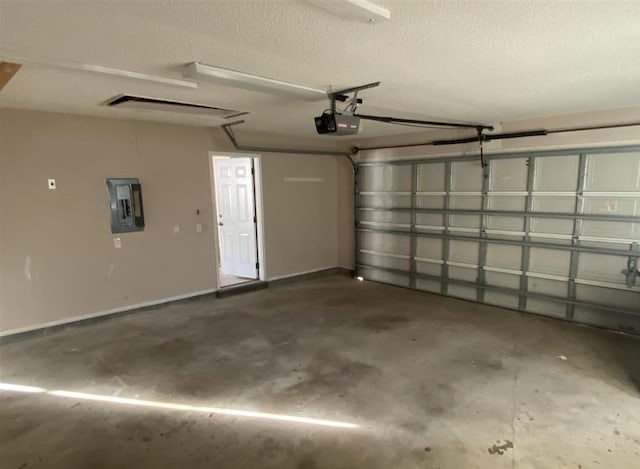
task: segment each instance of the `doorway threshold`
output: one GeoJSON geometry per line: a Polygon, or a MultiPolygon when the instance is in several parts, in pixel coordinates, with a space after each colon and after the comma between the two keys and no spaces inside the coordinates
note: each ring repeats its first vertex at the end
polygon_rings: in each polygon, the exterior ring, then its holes
{"type": "Polygon", "coordinates": [[[259,280],[250,281],[238,284],[221,287],[217,292],[217,297],[222,298],[239,294],[260,290],[268,288],[269,285],[268,282],[259,280]]]}
{"type": "Polygon", "coordinates": [[[251,282],[257,280],[254,278],[242,277],[231,274],[225,273],[219,270],[219,285],[221,288],[224,287],[237,286],[235,285],[251,282]]]}

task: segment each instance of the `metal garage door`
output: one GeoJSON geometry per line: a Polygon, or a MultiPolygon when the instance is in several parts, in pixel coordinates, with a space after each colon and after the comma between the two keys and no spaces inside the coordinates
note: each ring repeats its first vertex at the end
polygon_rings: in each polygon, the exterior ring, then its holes
{"type": "Polygon", "coordinates": [[[366,279],[403,286],[640,334],[640,282],[637,278],[640,234],[640,146],[581,150],[494,155],[487,157],[484,169],[476,157],[446,158],[359,164],[357,212],[357,271],[366,279]]]}

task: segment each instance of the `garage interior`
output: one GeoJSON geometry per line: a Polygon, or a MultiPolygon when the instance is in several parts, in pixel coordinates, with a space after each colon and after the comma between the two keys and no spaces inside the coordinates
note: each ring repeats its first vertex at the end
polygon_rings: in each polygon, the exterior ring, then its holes
{"type": "Polygon", "coordinates": [[[157,468],[640,468],[640,61],[640,2],[331,0],[139,1],[0,1],[0,468],[157,468]]]}

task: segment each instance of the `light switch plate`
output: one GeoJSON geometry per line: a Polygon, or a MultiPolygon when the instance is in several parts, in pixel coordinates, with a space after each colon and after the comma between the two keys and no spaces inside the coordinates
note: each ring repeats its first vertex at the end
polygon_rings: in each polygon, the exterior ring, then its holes
{"type": "Polygon", "coordinates": [[[56,188],[56,183],[55,179],[48,179],[48,188],[51,190],[55,190],[56,188]]]}
{"type": "Polygon", "coordinates": [[[114,248],[116,248],[117,249],[122,247],[122,245],[121,238],[117,237],[118,238],[114,238],[114,248]]]}

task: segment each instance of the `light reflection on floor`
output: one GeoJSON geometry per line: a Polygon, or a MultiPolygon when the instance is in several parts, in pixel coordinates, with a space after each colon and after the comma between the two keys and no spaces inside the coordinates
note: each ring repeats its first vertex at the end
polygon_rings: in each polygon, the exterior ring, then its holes
{"type": "Polygon", "coordinates": [[[359,425],[346,422],[278,414],[213,407],[200,406],[127,398],[79,392],[64,390],[48,390],[44,388],[26,385],[0,382],[0,391],[36,394],[45,394],[58,397],[82,400],[105,402],[124,405],[187,411],[230,416],[264,419],[297,423],[351,429],[359,428],[359,425]]]}

